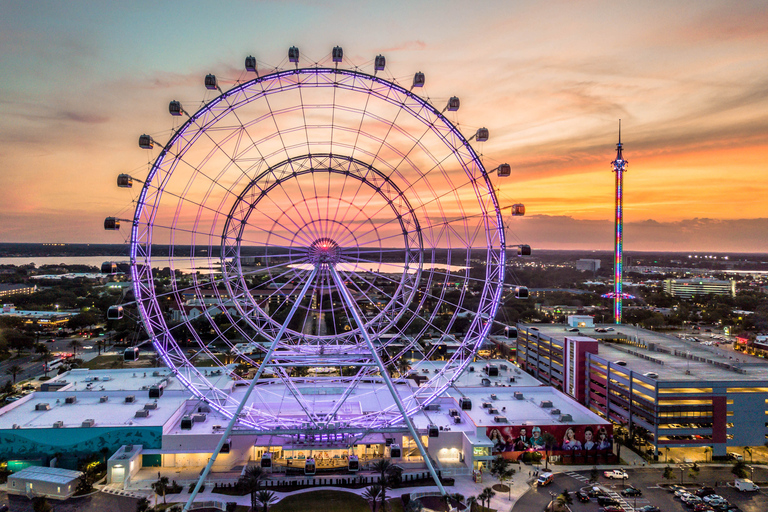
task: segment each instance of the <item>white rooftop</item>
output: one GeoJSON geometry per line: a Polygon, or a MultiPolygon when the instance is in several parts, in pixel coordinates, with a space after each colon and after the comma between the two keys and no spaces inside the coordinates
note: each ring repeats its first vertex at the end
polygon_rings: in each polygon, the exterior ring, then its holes
{"type": "Polygon", "coordinates": [[[9,478],[14,478],[59,484],[67,484],[80,477],[84,474],[80,471],[66,470],[68,469],[39,466],[29,466],[9,476],[9,478]]]}

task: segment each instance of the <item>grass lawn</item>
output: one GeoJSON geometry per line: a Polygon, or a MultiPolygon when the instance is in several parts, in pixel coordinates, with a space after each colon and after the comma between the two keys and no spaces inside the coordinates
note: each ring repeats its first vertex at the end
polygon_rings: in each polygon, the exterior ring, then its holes
{"type": "Polygon", "coordinates": [[[292,495],[285,498],[275,505],[270,508],[270,512],[370,512],[370,508],[366,500],[356,494],[339,491],[324,490],[314,492],[310,492],[292,495]]]}

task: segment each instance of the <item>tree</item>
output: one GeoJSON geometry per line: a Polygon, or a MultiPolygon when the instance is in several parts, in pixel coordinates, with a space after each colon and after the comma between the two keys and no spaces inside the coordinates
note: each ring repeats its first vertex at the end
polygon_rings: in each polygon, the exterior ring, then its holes
{"type": "Polygon", "coordinates": [[[737,461],[732,469],[732,473],[738,478],[745,478],[750,475],[747,469],[746,464],[742,461],[737,461]]]}
{"type": "Polygon", "coordinates": [[[573,500],[572,496],[568,490],[564,489],[562,493],[558,496],[558,501],[563,504],[569,506],[573,504],[573,500]]]}
{"type": "Polygon", "coordinates": [[[48,502],[46,498],[41,496],[37,496],[32,499],[33,512],[49,512],[53,510],[51,506],[48,502]]]}
{"type": "Polygon", "coordinates": [[[73,349],[73,354],[75,358],[77,355],[77,351],[82,345],[79,340],[76,339],[72,339],[68,345],[73,349]]]}
{"type": "Polygon", "coordinates": [[[712,450],[709,446],[705,446],[707,447],[704,447],[705,461],[706,463],[709,460],[712,450]]]}
{"type": "Polygon", "coordinates": [[[166,504],[166,492],[170,484],[169,478],[166,476],[160,476],[160,473],[158,473],[158,480],[150,485],[155,493],[161,495],[163,499],[163,503],[166,504]]]}
{"type": "Polygon", "coordinates": [[[89,327],[98,323],[100,318],[99,319],[99,315],[92,311],[86,311],[73,316],[68,320],[67,325],[70,329],[77,330],[89,327]]]}
{"type": "Polygon", "coordinates": [[[136,512],[148,512],[150,508],[150,501],[145,497],[141,497],[143,498],[139,499],[136,505],[136,512]]]}
{"type": "Polygon", "coordinates": [[[544,444],[546,457],[545,462],[545,469],[548,469],[548,465],[549,453],[556,444],[557,440],[551,432],[544,432],[542,435],[542,440],[544,444]]]}
{"type": "Polygon", "coordinates": [[[270,505],[276,501],[276,496],[274,492],[265,490],[260,490],[257,494],[257,499],[259,503],[262,507],[262,512],[267,512],[270,505]]]}
{"type": "Polygon", "coordinates": [[[13,365],[6,370],[6,374],[11,375],[13,380],[13,384],[17,383],[16,382],[17,375],[23,371],[23,368],[18,365],[13,365]]]}
{"type": "Polygon", "coordinates": [[[676,476],[674,470],[670,466],[666,466],[663,473],[662,478],[666,480],[675,480],[676,476]]]}
{"type": "Polygon", "coordinates": [[[256,495],[260,489],[261,481],[265,476],[263,470],[260,466],[248,466],[238,481],[238,483],[244,490],[250,494],[251,498],[251,508],[255,511],[257,502],[256,495]]]}
{"type": "Polygon", "coordinates": [[[486,487],[480,494],[479,496],[485,508],[489,508],[491,499],[496,495],[495,491],[490,487],[486,487]]]}
{"type": "Polygon", "coordinates": [[[380,459],[371,465],[371,469],[372,469],[380,474],[379,483],[383,485],[387,483],[387,474],[392,466],[391,460],[385,459],[380,459]]]}
{"type": "MultiPolygon", "coordinates": [[[[499,456],[492,461],[490,473],[499,479],[502,484],[511,479],[515,473],[514,469],[510,467],[512,461],[499,456]]],[[[511,486],[509,492],[511,497],[511,486]]]]}
{"type": "Polygon", "coordinates": [[[34,337],[17,329],[10,329],[4,332],[6,341],[9,347],[17,351],[17,355],[20,356],[22,351],[32,349],[35,342],[34,337]]]}
{"type": "Polygon", "coordinates": [[[473,510],[478,501],[478,498],[474,496],[470,496],[466,498],[466,504],[468,508],[468,512],[473,512],[473,510]]]}
{"type": "Polygon", "coordinates": [[[381,493],[381,485],[375,484],[370,486],[363,492],[362,497],[368,501],[370,505],[373,512],[376,512],[377,508],[377,504],[379,500],[381,493]]]}
{"type": "Polygon", "coordinates": [[[411,368],[410,362],[404,357],[400,357],[397,361],[396,366],[398,373],[399,377],[403,377],[407,375],[407,374],[411,368]]]}
{"type": "Polygon", "coordinates": [[[752,457],[752,451],[751,447],[747,446],[746,446],[742,448],[742,450],[745,454],[749,454],[750,458],[750,463],[752,463],[753,462],[752,457]]]}

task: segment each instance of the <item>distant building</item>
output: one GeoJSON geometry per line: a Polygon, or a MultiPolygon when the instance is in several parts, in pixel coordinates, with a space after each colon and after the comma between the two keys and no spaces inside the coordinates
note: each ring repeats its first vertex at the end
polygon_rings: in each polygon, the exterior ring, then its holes
{"type": "Polygon", "coordinates": [[[21,294],[30,295],[36,291],[36,286],[27,284],[0,284],[0,297],[5,297],[13,295],[21,294]]]}
{"type": "Polygon", "coordinates": [[[595,272],[601,268],[601,259],[579,259],[576,263],[576,269],[578,270],[595,272]]]}
{"type": "Polygon", "coordinates": [[[693,278],[691,279],[665,279],[663,285],[663,291],[675,297],[690,298],[696,295],[724,295],[729,294],[734,297],[736,293],[735,280],[719,280],[699,278],[693,278]]]}

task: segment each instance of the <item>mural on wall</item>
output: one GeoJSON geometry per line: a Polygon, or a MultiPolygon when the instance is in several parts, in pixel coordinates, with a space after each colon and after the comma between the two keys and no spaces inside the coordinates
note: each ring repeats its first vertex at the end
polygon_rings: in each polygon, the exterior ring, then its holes
{"type": "Polygon", "coordinates": [[[554,436],[554,441],[548,449],[550,455],[587,455],[608,454],[612,453],[613,433],[613,425],[559,425],[537,426],[526,425],[522,426],[487,427],[485,433],[494,444],[492,451],[493,455],[499,455],[516,460],[523,453],[529,451],[546,451],[544,434],[548,432],[554,436]]]}
{"type": "Polygon", "coordinates": [[[57,453],[82,456],[100,452],[105,448],[112,453],[123,445],[130,444],[142,445],[147,449],[161,449],[162,428],[117,428],[101,429],[97,427],[89,428],[64,428],[53,431],[49,429],[7,429],[0,431],[0,460],[50,457],[57,453]]]}

